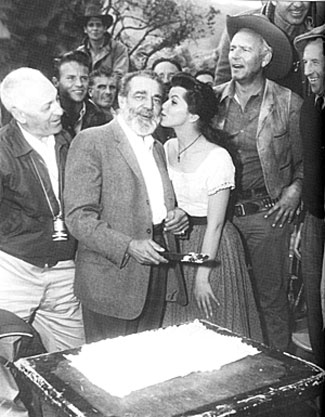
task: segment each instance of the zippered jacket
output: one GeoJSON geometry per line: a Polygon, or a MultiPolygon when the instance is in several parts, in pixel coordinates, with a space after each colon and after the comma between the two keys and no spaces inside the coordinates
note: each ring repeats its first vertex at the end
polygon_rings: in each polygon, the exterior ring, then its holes
{"type": "MultiPolygon", "coordinates": [[[[0,130],[0,250],[36,266],[42,267],[46,265],[53,266],[59,261],[74,259],[76,244],[75,240],[70,234],[67,241],[57,242],[52,240],[53,228],[53,216],[39,178],[37,174],[40,174],[53,210],[54,217],[59,214],[59,204],[54,194],[47,168],[42,158],[29,144],[25,139],[15,120],[13,120],[0,130]]],[[[55,149],[59,172],[59,183],[60,195],[62,195],[63,189],[64,168],[70,140],[70,136],[64,131],[55,136],[55,149]]]]}

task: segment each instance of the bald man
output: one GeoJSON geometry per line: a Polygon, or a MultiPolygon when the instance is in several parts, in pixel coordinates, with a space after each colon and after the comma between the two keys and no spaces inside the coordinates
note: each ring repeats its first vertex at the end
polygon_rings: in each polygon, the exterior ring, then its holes
{"type": "MultiPolygon", "coordinates": [[[[70,137],[62,131],[61,121],[62,111],[57,99],[57,90],[41,72],[30,68],[20,68],[7,75],[1,84],[0,91],[1,100],[4,106],[12,116],[12,121],[0,130],[0,309],[8,310],[33,325],[40,335],[44,347],[49,352],[76,347],[84,343],[84,331],[79,303],[73,293],[75,240],[68,232],[64,223],[64,209],[62,201],[64,168],[70,137]]],[[[14,399],[16,395],[14,381],[5,381],[0,371],[0,385],[5,388],[0,395],[1,400],[8,387],[7,403],[13,401],[11,416],[25,415],[23,407],[15,407],[14,399]]],[[[0,416],[2,404],[6,402],[0,401],[0,416]]]]}

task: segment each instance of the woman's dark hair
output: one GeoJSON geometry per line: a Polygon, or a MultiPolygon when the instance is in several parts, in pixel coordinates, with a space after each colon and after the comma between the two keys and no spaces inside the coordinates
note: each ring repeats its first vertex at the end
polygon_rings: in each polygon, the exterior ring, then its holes
{"type": "Polygon", "coordinates": [[[171,80],[171,87],[183,87],[186,91],[185,98],[190,114],[196,114],[200,117],[199,122],[199,129],[206,138],[208,140],[215,143],[221,144],[222,140],[221,132],[212,126],[213,119],[216,114],[218,101],[212,87],[207,84],[201,82],[191,75],[183,72],[173,76],[171,80]]]}

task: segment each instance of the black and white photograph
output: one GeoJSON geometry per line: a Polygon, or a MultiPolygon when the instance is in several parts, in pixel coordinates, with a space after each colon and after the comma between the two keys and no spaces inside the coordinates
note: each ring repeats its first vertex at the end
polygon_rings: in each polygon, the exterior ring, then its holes
{"type": "Polygon", "coordinates": [[[325,1],[129,0],[0,0],[0,417],[323,417],[325,410],[325,68],[325,1]]]}

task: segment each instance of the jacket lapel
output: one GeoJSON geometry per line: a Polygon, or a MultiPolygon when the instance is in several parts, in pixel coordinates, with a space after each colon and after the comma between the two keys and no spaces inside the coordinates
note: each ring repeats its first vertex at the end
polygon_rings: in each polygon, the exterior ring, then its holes
{"type": "Polygon", "coordinates": [[[167,210],[169,210],[173,208],[175,204],[174,196],[170,181],[168,175],[163,148],[159,148],[157,143],[155,140],[153,148],[153,154],[159,170],[161,177],[163,186],[165,203],[167,208],[167,210]]]}
{"type": "MultiPolygon", "coordinates": [[[[116,143],[117,148],[120,153],[144,187],[146,188],[143,176],[139,165],[137,159],[131,146],[124,132],[116,119],[114,119],[111,123],[115,125],[113,130],[115,135],[114,139],[116,143]]],[[[160,173],[163,185],[165,203],[168,211],[169,210],[174,207],[174,196],[170,181],[168,176],[167,171],[166,165],[164,157],[164,152],[163,148],[159,148],[157,143],[155,140],[153,147],[153,153],[158,169],[160,173]]]]}
{"type": "Polygon", "coordinates": [[[136,157],[130,144],[124,132],[116,119],[111,122],[114,127],[113,131],[115,136],[114,139],[118,150],[121,154],[136,176],[144,183],[143,176],[136,157]]]}

